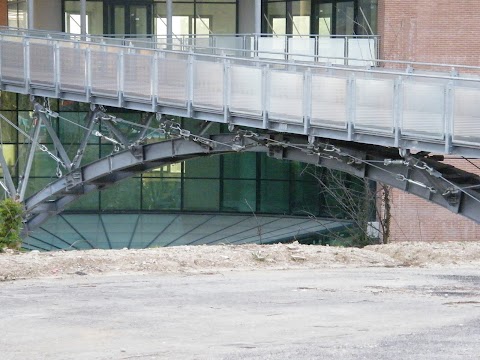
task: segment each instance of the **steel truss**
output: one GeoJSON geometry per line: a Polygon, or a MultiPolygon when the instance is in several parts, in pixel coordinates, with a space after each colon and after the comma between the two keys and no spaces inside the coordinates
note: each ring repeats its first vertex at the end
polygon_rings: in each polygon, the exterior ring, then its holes
{"type": "Polygon", "coordinates": [[[24,203],[25,211],[24,237],[51,217],[62,212],[68,205],[90,192],[105,189],[123,180],[158,167],[198,157],[237,152],[260,152],[277,159],[296,161],[337,170],[383,183],[423,198],[480,223],[480,177],[443,163],[443,156],[433,156],[425,152],[414,154],[392,148],[297,135],[272,133],[260,133],[232,128],[232,133],[207,136],[203,134],[210,124],[205,123],[200,134],[193,134],[173,121],[159,114],[150,114],[143,125],[109,116],[104,108],[92,104],[84,126],[72,122],[71,126],[83,127],[83,136],[74,158],[70,159],[64,146],[51,125],[51,118],[62,118],[50,110],[46,101],[44,105],[34,101],[34,114],[32,130],[29,135],[6,118],[2,118],[29,139],[30,144],[26,162],[16,188],[2,150],[0,150],[0,164],[3,170],[3,180],[1,184],[7,196],[24,203]],[[37,148],[46,153],[57,163],[56,179],[32,196],[25,198],[26,191],[35,154],[37,148]],[[82,159],[92,135],[114,144],[114,152],[89,164],[82,164],[82,159]],[[38,142],[41,125],[45,127],[52,140],[54,152],[38,142]],[[141,127],[135,139],[130,141],[120,128],[120,124],[141,127]],[[146,139],[153,133],[159,133],[172,138],[153,143],[146,143],[146,139]],[[106,133],[93,129],[100,119],[106,129],[106,133]],[[153,122],[158,123],[158,127],[151,126],[153,122]]]}

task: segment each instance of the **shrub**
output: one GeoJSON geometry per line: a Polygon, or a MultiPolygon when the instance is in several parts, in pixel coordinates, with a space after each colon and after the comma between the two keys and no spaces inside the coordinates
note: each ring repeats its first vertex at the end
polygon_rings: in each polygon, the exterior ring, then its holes
{"type": "Polygon", "coordinates": [[[22,220],[23,208],[22,204],[8,197],[7,199],[0,201],[0,252],[4,248],[19,249],[22,242],[20,235],[22,220]]]}

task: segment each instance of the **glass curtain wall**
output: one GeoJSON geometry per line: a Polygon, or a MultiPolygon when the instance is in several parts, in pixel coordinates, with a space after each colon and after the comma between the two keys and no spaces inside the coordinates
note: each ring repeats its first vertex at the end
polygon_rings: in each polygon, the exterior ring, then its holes
{"type": "Polygon", "coordinates": [[[8,26],[12,27],[23,28],[28,28],[28,23],[27,0],[8,0],[7,5],[8,3],[8,26]]]}
{"type": "MultiPolygon", "coordinates": [[[[138,1],[126,0],[87,0],[87,33],[94,34],[153,34],[161,36],[167,36],[167,9],[165,0],[142,0],[138,1]]],[[[174,35],[196,34],[200,35],[217,34],[232,34],[236,32],[236,0],[173,0],[173,12],[172,27],[174,35]]],[[[63,0],[64,12],[65,32],[80,33],[80,0],[63,0]]]]}
{"type": "MultiPolygon", "coordinates": [[[[94,1],[89,0],[86,4],[86,30],[88,34],[104,34],[104,5],[102,0],[94,1]]],[[[80,34],[81,30],[80,5],[80,1],[66,0],[64,3],[64,28],[66,32],[80,34]]]]}
{"type": "Polygon", "coordinates": [[[293,35],[305,35],[309,34],[330,35],[373,35],[377,33],[377,0],[263,0],[263,16],[262,21],[264,33],[282,35],[286,34],[293,35]]]}
{"type": "MultiPolygon", "coordinates": [[[[236,32],[236,0],[211,0],[185,1],[173,0],[173,7],[172,30],[174,36],[190,34],[204,35],[213,34],[232,34],[236,32]]],[[[156,1],[154,4],[154,31],[156,35],[163,36],[167,36],[167,10],[165,1],[156,1]]]]}

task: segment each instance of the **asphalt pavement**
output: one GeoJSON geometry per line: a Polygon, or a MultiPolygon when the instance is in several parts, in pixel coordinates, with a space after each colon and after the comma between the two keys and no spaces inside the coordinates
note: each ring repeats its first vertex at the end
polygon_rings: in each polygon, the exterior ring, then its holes
{"type": "Polygon", "coordinates": [[[0,356],[1,360],[26,359],[227,359],[393,359],[480,359],[480,269],[350,268],[319,270],[236,271],[204,274],[136,274],[34,279],[0,283],[0,356]]]}

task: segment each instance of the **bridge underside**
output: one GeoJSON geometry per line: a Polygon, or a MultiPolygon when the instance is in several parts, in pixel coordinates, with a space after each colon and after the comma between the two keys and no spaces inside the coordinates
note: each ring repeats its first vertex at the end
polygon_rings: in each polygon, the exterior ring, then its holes
{"type": "MultiPolygon", "coordinates": [[[[105,189],[123,180],[162,166],[200,157],[246,152],[266,153],[270,158],[295,161],[336,170],[389,185],[437,204],[451,211],[465,216],[480,223],[480,177],[443,163],[443,157],[425,152],[413,153],[392,148],[317,137],[313,138],[304,135],[284,134],[269,131],[255,132],[234,127],[226,134],[204,135],[210,124],[205,122],[198,134],[193,134],[173,121],[157,114],[147,115],[143,124],[133,123],[108,115],[105,109],[93,105],[82,126],[83,138],[74,158],[70,159],[65,148],[52,128],[52,119],[62,117],[36,102],[34,106],[34,119],[29,135],[10,121],[30,142],[24,169],[17,188],[12,180],[2,151],[0,151],[4,180],[1,185],[9,196],[23,202],[25,206],[25,224],[22,235],[26,237],[52,217],[63,212],[66,207],[91,192],[105,189]],[[45,152],[57,163],[57,178],[41,190],[29,197],[25,196],[34,155],[39,150],[45,152]],[[82,160],[91,137],[99,137],[104,141],[113,144],[114,150],[111,154],[85,165],[82,160]],[[52,151],[39,143],[40,127],[46,128],[54,146],[52,151]],[[140,128],[134,139],[123,132],[119,124],[140,128]],[[151,142],[148,137],[153,133],[165,135],[163,141],[151,142]],[[101,131],[95,130],[95,124],[102,119],[101,131]]],[[[9,121],[2,114],[2,120],[9,121]]]]}
{"type": "MultiPolygon", "coordinates": [[[[28,199],[22,199],[28,179],[28,166],[17,191],[9,180],[5,187],[25,204],[26,214],[24,236],[28,234],[53,216],[60,213],[73,202],[91,192],[107,188],[122,180],[159,167],[193,158],[237,152],[262,152],[275,159],[296,161],[337,170],[392,186],[435,203],[455,213],[461,214],[480,223],[480,208],[479,177],[443,163],[443,157],[423,152],[412,154],[408,152],[399,153],[397,149],[321,138],[312,139],[305,136],[273,133],[260,133],[233,128],[230,134],[208,135],[194,134],[168,119],[150,117],[135,140],[129,140],[117,126],[125,120],[110,117],[99,107],[93,107],[84,128],[84,140],[80,146],[74,159],[70,160],[54,132],[50,132],[57,152],[50,156],[68,170],[57,179],[28,199]],[[81,165],[81,158],[88,143],[87,139],[93,135],[101,137],[115,144],[116,150],[112,154],[86,165],[81,165]],[[159,131],[170,136],[168,140],[152,143],[145,143],[147,130],[159,131]],[[92,124],[99,118],[108,119],[109,136],[94,131],[92,124]],[[159,121],[159,127],[152,127],[152,121],[159,121]]],[[[38,120],[31,139],[32,143],[38,145],[38,130],[41,125],[49,128],[49,117],[56,116],[37,103],[35,109],[38,120]]],[[[35,145],[28,156],[33,158],[35,145]]]]}

